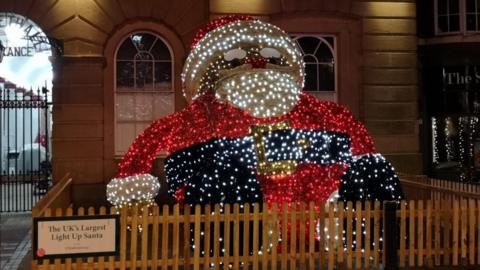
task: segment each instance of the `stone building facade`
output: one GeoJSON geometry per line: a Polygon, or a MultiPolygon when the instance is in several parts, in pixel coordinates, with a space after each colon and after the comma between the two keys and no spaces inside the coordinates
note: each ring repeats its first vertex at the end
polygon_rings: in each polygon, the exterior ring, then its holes
{"type": "MultiPolygon", "coordinates": [[[[63,57],[52,58],[54,72],[53,87],[53,115],[52,160],[55,181],[69,172],[74,180],[74,199],[77,204],[89,205],[103,203],[105,194],[104,186],[115,174],[117,164],[122,156],[115,151],[116,95],[116,54],[119,47],[126,38],[133,33],[143,31],[157,35],[169,45],[172,65],[172,107],[175,112],[181,110],[186,104],[181,92],[180,72],[189,51],[191,41],[197,30],[211,19],[228,14],[249,14],[277,25],[293,35],[327,35],[335,38],[335,63],[336,69],[335,100],[351,109],[357,118],[364,122],[373,137],[377,147],[394,165],[398,171],[408,173],[422,173],[422,156],[419,144],[416,14],[416,2],[406,0],[365,1],[347,0],[282,0],[190,0],[180,1],[140,0],[136,1],[124,0],[2,0],[0,4],[0,11],[23,15],[38,24],[47,35],[63,41],[64,45],[63,57]]],[[[162,174],[161,156],[155,168],[157,174],[162,174]]]]}

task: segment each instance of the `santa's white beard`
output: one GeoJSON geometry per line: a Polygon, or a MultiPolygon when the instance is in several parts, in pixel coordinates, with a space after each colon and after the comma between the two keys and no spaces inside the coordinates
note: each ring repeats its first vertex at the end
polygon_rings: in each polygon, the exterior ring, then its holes
{"type": "Polygon", "coordinates": [[[216,85],[215,93],[218,99],[229,103],[236,107],[248,111],[252,116],[261,118],[281,116],[291,111],[298,101],[301,93],[301,89],[291,74],[280,71],[267,69],[253,69],[244,71],[222,78],[216,85]]]}

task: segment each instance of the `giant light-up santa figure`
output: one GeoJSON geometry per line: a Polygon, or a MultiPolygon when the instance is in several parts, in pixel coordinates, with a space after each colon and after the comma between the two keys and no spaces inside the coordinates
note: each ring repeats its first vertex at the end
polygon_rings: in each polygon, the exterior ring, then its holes
{"type": "Polygon", "coordinates": [[[136,138],[119,166],[118,176],[107,185],[107,198],[113,205],[152,202],[159,189],[158,179],[150,174],[152,162],[161,151],[167,151],[165,166],[169,193],[180,203],[195,204],[275,202],[315,202],[320,205],[338,191],[338,200],[397,200],[403,197],[398,179],[390,164],[379,154],[375,152],[373,143],[364,126],[356,120],[346,108],[334,103],[321,101],[302,91],[304,79],[304,66],[300,51],[286,33],[275,26],[246,16],[230,16],[213,21],[197,34],[182,73],[184,95],[189,102],[188,106],[179,112],[157,120],[136,138]]]}

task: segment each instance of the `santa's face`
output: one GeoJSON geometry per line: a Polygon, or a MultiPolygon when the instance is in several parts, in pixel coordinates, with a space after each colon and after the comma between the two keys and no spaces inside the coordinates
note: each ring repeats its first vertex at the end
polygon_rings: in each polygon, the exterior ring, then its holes
{"type": "Polygon", "coordinates": [[[256,117],[273,117],[282,115],[293,109],[297,102],[303,85],[303,64],[300,52],[296,46],[285,33],[275,26],[259,21],[239,21],[218,28],[208,33],[197,45],[192,51],[187,60],[182,76],[185,86],[185,93],[188,99],[193,99],[212,90],[221,102],[227,102],[234,106],[246,111],[256,117]]]}
{"type": "Polygon", "coordinates": [[[294,73],[286,58],[275,48],[259,48],[255,46],[244,47],[230,50],[225,53],[223,59],[218,60],[220,67],[225,67],[217,72],[218,76],[214,88],[216,97],[221,101],[230,103],[232,105],[248,112],[255,117],[271,117],[283,115],[291,110],[298,101],[301,89],[295,80],[294,73]]]}

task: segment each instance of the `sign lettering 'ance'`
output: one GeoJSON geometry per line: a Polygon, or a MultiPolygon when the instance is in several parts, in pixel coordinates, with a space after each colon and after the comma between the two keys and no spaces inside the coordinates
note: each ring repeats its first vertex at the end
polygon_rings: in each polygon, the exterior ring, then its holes
{"type": "Polygon", "coordinates": [[[35,51],[34,47],[6,47],[4,52],[4,56],[13,56],[30,57],[34,55],[35,51]]]}
{"type": "Polygon", "coordinates": [[[34,218],[34,258],[52,258],[71,257],[94,256],[105,256],[118,255],[119,249],[119,215],[103,215],[101,216],[95,216],[57,217],[34,218]]]}
{"type": "Polygon", "coordinates": [[[42,87],[52,88],[51,84],[53,76],[51,57],[61,56],[63,52],[63,44],[50,37],[34,22],[28,18],[22,15],[8,12],[0,12],[0,41],[4,49],[2,56],[2,62],[0,66],[0,76],[19,87],[35,90],[42,87]]]}
{"type": "Polygon", "coordinates": [[[45,34],[37,25],[27,18],[13,13],[0,13],[0,29],[2,29],[2,33],[0,39],[5,47],[4,56],[32,57],[39,52],[46,52],[50,53],[50,40],[45,34]]]}

